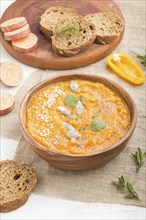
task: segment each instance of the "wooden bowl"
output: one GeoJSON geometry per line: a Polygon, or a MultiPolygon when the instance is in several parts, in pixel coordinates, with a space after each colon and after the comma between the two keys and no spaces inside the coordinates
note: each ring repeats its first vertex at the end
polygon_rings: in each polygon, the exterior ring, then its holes
{"type": "Polygon", "coordinates": [[[124,149],[131,137],[133,133],[136,126],[137,118],[137,109],[135,104],[133,100],[126,91],[117,84],[116,83],[99,76],[88,74],[81,74],[73,73],[75,74],[68,73],[70,74],[65,74],[58,76],[49,77],[49,79],[43,81],[34,86],[26,95],[23,100],[21,104],[19,116],[20,120],[20,124],[22,132],[27,141],[31,144],[33,150],[42,158],[47,161],[51,164],[59,168],[67,170],[82,170],[94,168],[101,166],[112,160],[114,158],[124,149]],[[116,143],[110,147],[99,152],[93,154],[87,155],[65,155],[60,153],[56,153],[51,151],[44,146],[39,143],[31,137],[26,128],[26,111],[29,101],[37,91],[51,84],[58,82],[72,79],[80,79],[92,81],[97,81],[102,83],[118,94],[126,103],[129,109],[131,121],[129,128],[123,138],[116,143]]]}

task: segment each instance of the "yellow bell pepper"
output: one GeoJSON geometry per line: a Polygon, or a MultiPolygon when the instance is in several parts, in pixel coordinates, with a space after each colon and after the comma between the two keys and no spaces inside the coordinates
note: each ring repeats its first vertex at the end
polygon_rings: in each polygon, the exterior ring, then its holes
{"type": "Polygon", "coordinates": [[[138,65],[127,55],[123,53],[114,53],[116,54],[109,55],[107,58],[107,62],[110,67],[120,76],[125,79],[135,84],[140,85],[138,84],[143,84],[145,81],[145,77],[144,73],[138,65]]]}

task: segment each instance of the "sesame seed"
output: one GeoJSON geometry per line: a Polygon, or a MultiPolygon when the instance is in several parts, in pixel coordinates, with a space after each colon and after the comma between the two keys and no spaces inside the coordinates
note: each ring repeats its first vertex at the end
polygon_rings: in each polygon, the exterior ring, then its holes
{"type": "Polygon", "coordinates": [[[36,112],[36,116],[37,120],[42,121],[43,123],[43,121],[47,123],[47,122],[51,122],[52,120],[52,116],[51,116],[48,114],[43,114],[36,112]]]}
{"type": "Polygon", "coordinates": [[[64,95],[65,94],[62,90],[58,89],[57,85],[51,93],[49,93],[45,91],[44,94],[44,95],[47,99],[48,100],[43,103],[43,109],[45,105],[45,107],[49,107],[49,108],[56,102],[56,98],[60,95],[64,95]]]}
{"type": "Polygon", "coordinates": [[[40,132],[40,136],[45,137],[47,137],[48,136],[50,132],[49,133],[49,129],[44,129],[40,132]]]}

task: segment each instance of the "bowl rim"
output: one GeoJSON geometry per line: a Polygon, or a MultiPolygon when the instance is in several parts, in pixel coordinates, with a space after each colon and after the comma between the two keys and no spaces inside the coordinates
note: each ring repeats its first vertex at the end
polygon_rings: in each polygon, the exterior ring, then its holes
{"type": "Polygon", "coordinates": [[[132,134],[135,129],[137,121],[138,114],[136,105],[133,99],[128,93],[128,92],[115,82],[109,79],[104,78],[106,77],[98,76],[97,74],[85,73],[64,73],[59,75],[55,74],[44,80],[43,80],[36,84],[27,92],[22,100],[19,110],[19,122],[22,133],[26,140],[31,144],[33,149],[37,149],[43,151],[43,152],[53,156],[60,157],[60,156],[68,158],[83,158],[92,157],[106,153],[111,151],[117,148],[122,146],[120,145],[127,141],[132,134]],[[44,85],[44,87],[48,86],[49,85],[57,83],[57,82],[70,80],[73,79],[81,79],[89,81],[94,81],[102,83],[113,91],[117,91],[116,92],[126,103],[128,107],[130,114],[130,119],[131,121],[130,126],[123,137],[117,142],[109,147],[102,150],[101,151],[88,154],[68,154],[52,151],[38,142],[34,139],[31,136],[27,130],[25,124],[23,115],[26,108],[24,109],[22,108],[27,107],[27,106],[32,96],[37,92],[43,88],[39,88],[44,85]],[[129,108],[129,101],[133,111],[133,116],[131,116],[131,112],[129,108]],[[59,80],[54,83],[46,84],[53,80],[59,80]],[[125,99],[125,95],[128,100],[128,104],[125,99]],[[35,92],[36,88],[38,90],[35,92]]]}

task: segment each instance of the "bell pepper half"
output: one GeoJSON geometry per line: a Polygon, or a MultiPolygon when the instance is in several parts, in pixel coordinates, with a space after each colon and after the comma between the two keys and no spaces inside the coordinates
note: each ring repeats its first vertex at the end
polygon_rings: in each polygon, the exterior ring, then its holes
{"type": "Polygon", "coordinates": [[[123,78],[135,84],[139,85],[144,83],[145,81],[145,77],[144,73],[141,69],[127,54],[121,53],[116,53],[109,55],[107,58],[107,62],[108,64],[115,72],[116,73],[123,78]]]}

